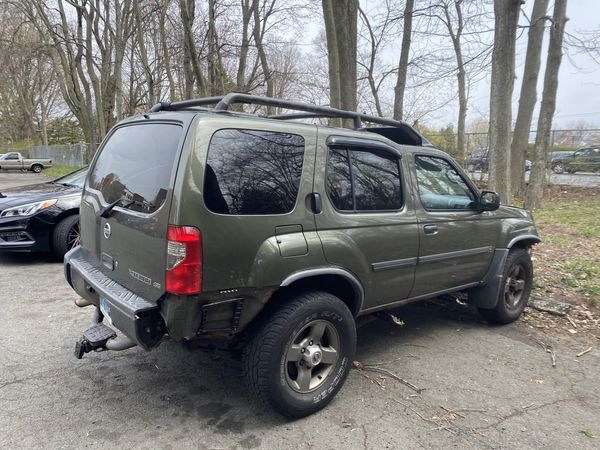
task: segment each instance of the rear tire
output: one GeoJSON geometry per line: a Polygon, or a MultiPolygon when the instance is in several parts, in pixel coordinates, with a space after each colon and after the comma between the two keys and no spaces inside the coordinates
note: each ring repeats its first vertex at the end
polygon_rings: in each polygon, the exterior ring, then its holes
{"type": "Polygon", "coordinates": [[[354,318],[346,305],[338,298],[326,292],[313,291],[290,295],[282,306],[266,315],[243,352],[243,366],[245,378],[251,390],[264,402],[284,416],[297,418],[309,415],[325,407],[342,387],[351,367],[356,347],[356,330],[354,318]]]}
{"type": "Polygon", "coordinates": [[[79,226],[79,214],[74,214],[63,219],[54,227],[52,238],[52,252],[59,258],[63,258],[67,252],[79,244],[80,235],[79,226]]]}
{"type": "Polygon", "coordinates": [[[496,306],[492,309],[487,309],[479,308],[479,314],[489,322],[499,324],[508,324],[518,319],[528,302],[533,284],[533,267],[530,255],[525,249],[519,248],[515,248],[510,251],[504,266],[502,289],[499,293],[496,306]]]}
{"type": "Polygon", "coordinates": [[[35,164],[31,167],[31,171],[35,173],[38,173],[42,172],[43,166],[39,164],[35,164]]]}

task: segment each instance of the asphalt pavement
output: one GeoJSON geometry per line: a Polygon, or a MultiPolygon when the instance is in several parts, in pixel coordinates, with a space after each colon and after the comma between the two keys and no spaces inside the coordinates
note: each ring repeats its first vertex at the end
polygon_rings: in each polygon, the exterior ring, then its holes
{"type": "MultiPolygon", "coordinates": [[[[566,173],[560,174],[555,174],[548,170],[547,177],[547,182],[550,184],[577,187],[600,187],[600,173],[585,172],[570,174],[566,173]]],[[[468,172],[469,176],[476,181],[488,179],[488,173],[476,171],[474,172],[468,172]]],[[[529,181],[530,172],[525,172],[525,182],[529,181]]]]}
{"type": "MultiPolygon", "coordinates": [[[[303,449],[462,448],[472,449],[521,448],[560,448],[597,449],[600,438],[600,393],[598,386],[600,355],[597,346],[579,359],[575,356],[590,344],[569,336],[545,335],[521,322],[501,327],[486,325],[473,310],[440,300],[439,305],[421,304],[397,310],[395,314],[405,322],[404,327],[377,319],[359,329],[357,361],[383,370],[352,370],[344,387],[326,410],[297,421],[287,421],[255,401],[243,386],[237,355],[221,352],[192,351],[168,340],[151,353],[135,348],[119,353],[92,353],[77,361],[73,355],[74,342],[88,325],[92,310],[74,306],[75,295],[63,278],[62,263],[46,255],[0,255],[0,448],[43,448],[254,449],[303,449]],[[550,356],[538,342],[552,344],[556,355],[556,367],[552,367],[550,356]],[[391,374],[418,388],[420,392],[394,378],[391,374]]],[[[0,191],[22,174],[0,174],[0,191]]]]}

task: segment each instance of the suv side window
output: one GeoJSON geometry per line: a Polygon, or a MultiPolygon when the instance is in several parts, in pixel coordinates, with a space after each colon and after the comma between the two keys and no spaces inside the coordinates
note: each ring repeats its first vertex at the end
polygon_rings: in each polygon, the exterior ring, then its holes
{"type": "Polygon", "coordinates": [[[303,164],[305,146],[304,137],[294,134],[244,129],[223,129],[215,132],[210,141],[204,181],[204,202],[211,211],[222,214],[243,215],[284,214],[290,212],[294,208],[299,188],[303,164]]]}
{"type": "Polygon", "coordinates": [[[438,157],[418,155],[415,158],[416,170],[419,194],[423,207],[428,210],[440,210],[473,209],[476,197],[466,182],[455,168],[445,159],[438,157]]]}
{"type": "Polygon", "coordinates": [[[402,208],[401,180],[399,158],[384,152],[358,149],[330,148],[327,166],[327,192],[330,199],[336,209],[343,211],[361,212],[372,211],[385,211],[398,210],[402,208]]]}

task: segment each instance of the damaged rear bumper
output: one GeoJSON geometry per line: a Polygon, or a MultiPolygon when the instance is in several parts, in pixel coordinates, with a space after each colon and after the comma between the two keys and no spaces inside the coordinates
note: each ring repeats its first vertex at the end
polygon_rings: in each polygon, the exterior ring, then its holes
{"type": "MultiPolygon", "coordinates": [[[[137,345],[147,350],[159,345],[166,330],[165,325],[156,303],[139,296],[104,275],[100,268],[91,263],[83,247],[77,247],[65,255],[65,278],[74,290],[89,303],[93,304],[98,308],[94,315],[99,314],[96,323],[104,322],[120,331],[137,345]]],[[[109,349],[111,345],[103,345],[109,349]]],[[[78,305],[82,305],[81,300],[78,305]]]]}

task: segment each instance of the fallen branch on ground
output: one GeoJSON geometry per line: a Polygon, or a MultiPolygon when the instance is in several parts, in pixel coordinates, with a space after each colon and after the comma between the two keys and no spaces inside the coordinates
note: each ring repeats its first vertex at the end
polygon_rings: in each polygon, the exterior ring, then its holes
{"type": "Polygon", "coordinates": [[[589,353],[593,348],[594,347],[590,347],[576,355],[576,357],[580,357],[586,354],[587,353],[589,353]]]}
{"type": "Polygon", "coordinates": [[[390,371],[389,370],[371,365],[366,365],[358,361],[353,361],[353,367],[360,371],[370,371],[386,375],[395,380],[403,384],[412,389],[419,394],[425,389],[419,388],[413,384],[390,371]]]}

